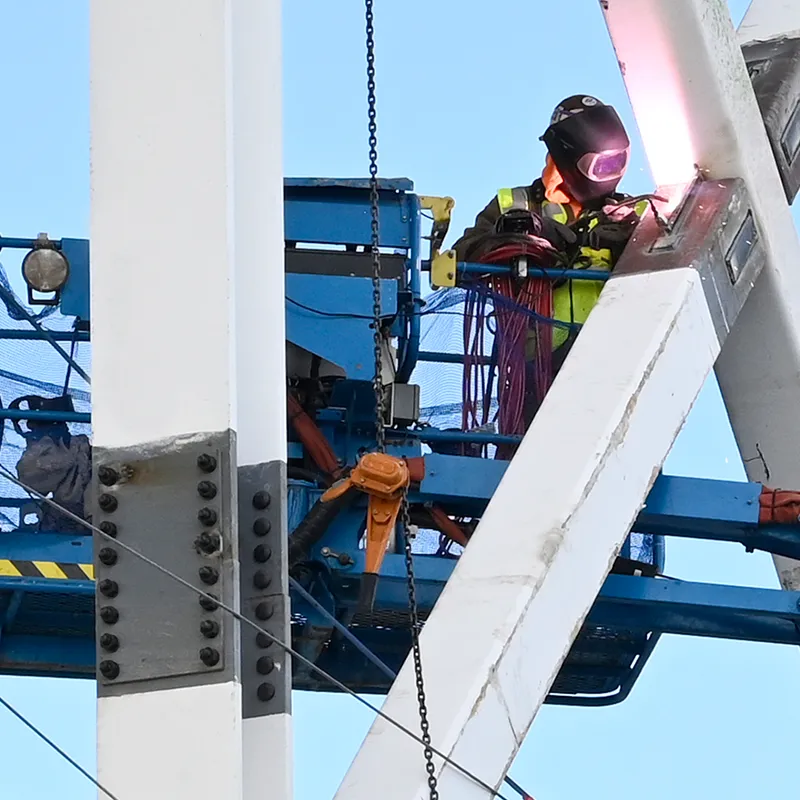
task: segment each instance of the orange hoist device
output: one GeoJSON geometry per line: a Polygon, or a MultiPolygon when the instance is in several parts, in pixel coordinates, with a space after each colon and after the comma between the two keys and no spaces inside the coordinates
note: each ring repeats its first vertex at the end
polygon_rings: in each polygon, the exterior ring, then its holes
{"type": "Polygon", "coordinates": [[[361,610],[372,611],[381,565],[392,539],[400,509],[411,479],[409,468],[405,460],[382,453],[368,453],[363,456],[348,476],[338,481],[325,492],[290,538],[289,549],[290,566],[306,557],[311,546],[318,541],[334,517],[361,493],[368,495],[366,527],[365,568],[361,583],[360,604],[361,610]]]}

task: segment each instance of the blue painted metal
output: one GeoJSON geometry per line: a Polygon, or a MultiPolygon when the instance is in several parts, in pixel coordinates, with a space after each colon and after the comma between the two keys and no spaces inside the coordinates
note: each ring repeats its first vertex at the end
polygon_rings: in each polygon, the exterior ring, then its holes
{"type": "MultiPolygon", "coordinates": [[[[418,361],[425,362],[439,363],[458,364],[464,363],[465,357],[463,354],[455,353],[450,353],[430,351],[420,351],[418,355],[418,361]]],[[[491,364],[491,357],[483,357],[481,358],[473,358],[473,363],[484,365],[491,364]]]]}
{"type": "MultiPolygon", "coordinates": [[[[0,236],[0,249],[6,248],[11,249],[33,249],[37,243],[36,239],[7,237],[0,236]]],[[[58,242],[54,242],[56,249],[60,249],[58,242]]]]}
{"type": "MultiPolygon", "coordinates": [[[[18,329],[0,329],[0,340],[44,340],[45,338],[38,330],[18,329]]],[[[56,331],[50,330],[49,333],[52,339],[59,342],[71,342],[76,339],[80,342],[85,342],[89,341],[89,335],[88,331],[56,331]]]]}
{"type": "MultiPolygon", "coordinates": [[[[40,532],[30,533],[9,532],[0,534],[0,559],[8,559],[20,561],[33,561],[56,562],[66,564],[93,564],[93,545],[92,536],[88,529],[86,535],[65,534],[40,532]]],[[[59,581],[48,580],[47,584],[58,584],[59,581]]],[[[25,499],[23,503],[31,503],[30,499],[25,499]]],[[[9,581],[18,580],[9,577],[9,581]]],[[[40,584],[31,584],[37,588],[40,584]]]]}
{"type": "MultiPolygon", "coordinates": [[[[371,241],[371,223],[369,189],[361,181],[327,180],[309,185],[290,181],[284,183],[284,221],[286,242],[301,243],[368,245],[371,241]]],[[[379,186],[380,220],[380,247],[409,249],[412,245],[411,221],[412,217],[411,188],[405,189],[394,188],[399,185],[383,181],[379,186]]]]}
{"type": "MultiPolygon", "coordinates": [[[[370,191],[371,182],[369,178],[358,178],[348,179],[305,177],[286,177],[284,181],[284,187],[288,189],[300,188],[317,189],[333,188],[338,189],[354,189],[364,191],[370,191]]],[[[378,178],[378,189],[382,191],[405,192],[412,192],[414,188],[413,181],[407,178],[378,178]]]]}
{"type": "Polygon", "coordinates": [[[65,238],[61,240],[61,249],[69,264],[69,278],[60,295],[60,309],[62,314],[86,320],[90,320],[90,245],[88,240],[65,238]]]}
{"type": "Polygon", "coordinates": [[[17,420],[36,420],[46,422],[58,422],[89,423],[91,418],[90,413],[82,412],[68,412],[42,411],[22,409],[0,409],[0,419],[17,420]]]}
{"type": "MultiPolygon", "coordinates": [[[[371,318],[357,310],[372,308],[372,284],[368,278],[286,273],[287,302],[286,307],[286,336],[289,341],[342,367],[350,378],[359,378],[364,381],[370,380],[374,370],[374,356],[372,334],[370,327],[371,318]],[[347,314],[360,315],[353,318],[347,314]]],[[[397,282],[392,280],[382,280],[382,312],[387,318],[397,313],[397,282]]]]}
{"type": "Polygon", "coordinates": [[[408,438],[430,443],[437,442],[487,444],[517,444],[522,441],[522,436],[487,433],[442,430],[431,427],[418,429],[386,430],[387,438],[408,438]]]}
{"type": "Polygon", "coordinates": [[[408,382],[417,363],[420,345],[421,329],[421,319],[420,314],[423,304],[421,290],[421,254],[420,249],[422,233],[421,228],[421,210],[419,197],[415,195],[409,196],[411,245],[409,253],[406,285],[410,293],[409,301],[405,308],[404,330],[408,333],[400,336],[400,352],[396,381],[400,383],[408,382]]]}
{"type": "MultiPolygon", "coordinates": [[[[533,277],[539,276],[555,280],[581,280],[606,281],[611,277],[611,273],[603,270],[577,269],[555,269],[538,267],[528,265],[528,273],[533,277]]],[[[467,274],[484,275],[488,274],[508,275],[512,269],[508,266],[463,262],[458,262],[457,267],[458,274],[467,274]]]]}

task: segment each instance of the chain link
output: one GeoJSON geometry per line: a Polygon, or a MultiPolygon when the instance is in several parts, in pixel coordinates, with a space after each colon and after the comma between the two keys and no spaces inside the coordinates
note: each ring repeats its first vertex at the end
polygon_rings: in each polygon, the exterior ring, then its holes
{"type": "Polygon", "coordinates": [[[434,753],[430,747],[431,741],[429,730],[428,714],[419,640],[420,627],[417,602],[412,547],[410,516],[407,493],[404,492],[401,505],[401,520],[404,536],[404,549],[408,588],[410,624],[413,656],[420,722],[421,738],[424,744],[424,752],[430,800],[438,800],[439,796],[433,758],[434,753]]]}
{"type": "MultiPolygon", "coordinates": [[[[366,18],[366,48],[367,70],[371,232],[373,306],[374,378],[376,439],[378,452],[385,452],[385,436],[384,415],[385,393],[382,379],[383,337],[381,329],[381,265],[380,260],[378,168],[376,105],[374,23],[373,0],[365,0],[366,18]]],[[[401,523],[403,532],[408,586],[409,608],[412,644],[421,733],[423,743],[430,800],[438,800],[437,780],[429,730],[428,714],[419,641],[419,623],[412,550],[412,540],[407,493],[404,491],[401,504],[401,523]]]]}
{"type": "Polygon", "coordinates": [[[383,341],[381,326],[381,312],[382,300],[379,223],[378,165],[377,138],[374,27],[373,0],[366,0],[366,33],[369,152],[372,270],[374,367],[373,386],[375,397],[375,428],[377,448],[378,452],[385,453],[385,429],[384,422],[385,392],[382,379],[383,341]]]}

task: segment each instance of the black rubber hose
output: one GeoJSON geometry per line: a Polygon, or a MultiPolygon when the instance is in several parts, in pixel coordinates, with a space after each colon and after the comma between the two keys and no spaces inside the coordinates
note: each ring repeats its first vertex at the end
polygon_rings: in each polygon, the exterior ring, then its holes
{"type": "Polygon", "coordinates": [[[335,517],[345,508],[351,504],[360,493],[357,489],[351,487],[340,496],[327,502],[323,502],[322,498],[315,503],[301,522],[289,537],[289,547],[288,556],[290,568],[296,564],[308,558],[311,548],[320,541],[335,517]]]}

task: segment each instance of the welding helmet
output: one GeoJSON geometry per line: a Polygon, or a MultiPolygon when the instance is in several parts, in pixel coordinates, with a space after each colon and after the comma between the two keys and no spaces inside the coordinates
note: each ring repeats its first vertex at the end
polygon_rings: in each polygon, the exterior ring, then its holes
{"type": "Polygon", "coordinates": [[[549,126],[541,138],[544,142],[570,196],[582,205],[587,205],[604,198],[614,193],[627,168],[631,142],[615,109],[590,96],[576,95],[563,101],[554,110],[549,126]]]}

